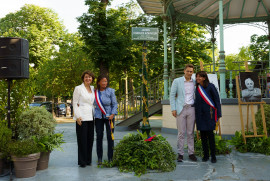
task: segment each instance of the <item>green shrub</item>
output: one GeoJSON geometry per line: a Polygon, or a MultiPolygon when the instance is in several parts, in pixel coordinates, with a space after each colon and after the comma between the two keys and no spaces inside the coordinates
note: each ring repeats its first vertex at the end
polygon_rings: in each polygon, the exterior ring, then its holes
{"type": "MultiPolygon", "coordinates": [[[[231,152],[231,148],[230,148],[227,140],[221,138],[221,136],[215,135],[216,155],[225,154],[229,154],[231,152]]],[[[203,151],[202,146],[201,139],[198,140],[196,134],[194,137],[194,144],[195,154],[198,156],[202,157],[203,155],[203,151]]]]}
{"type": "MultiPolygon", "coordinates": [[[[235,136],[232,138],[231,143],[231,144],[235,146],[236,150],[243,153],[248,152],[259,153],[267,155],[270,155],[270,138],[264,137],[256,137],[246,138],[246,145],[244,142],[242,134],[240,132],[236,131],[235,136]]],[[[253,132],[247,132],[244,134],[249,135],[253,135],[253,132]]]]}
{"type": "Polygon", "coordinates": [[[37,144],[33,139],[30,139],[26,140],[15,140],[8,144],[7,151],[11,154],[9,155],[14,155],[19,157],[24,156],[31,154],[40,152],[40,148],[37,144]]]}
{"type": "Polygon", "coordinates": [[[236,131],[235,134],[234,138],[233,136],[232,139],[230,141],[231,145],[234,145],[236,150],[242,153],[248,152],[247,151],[247,146],[248,145],[244,144],[243,138],[241,132],[236,131]]]}
{"type": "Polygon", "coordinates": [[[219,136],[215,135],[216,152],[216,155],[225,154],[230,154],[231,150],[231,147],[230,149],[229,144],[227,140],[226,139],[222,139],[221,136],[219,136]]]}
{"type": "Polygon", "coordinates": [[[22,113],[19,117],[19,119],[17,123],[17,131],[19,139],[29,139],[33,137],[34,136],[38,139],[50,135],[54,133],[56,120],[54,119],[52,114],[47,111],[44,107],[34,107],[32,108],[27,110],[23,112],[22,113]]]}
{"type": "MultiPolygon", "coordinates": [[[[120,141],[115,148],[114,157],[113,162],[111,166],[117,166],[121,172],[128,172],[132,171],[135,172],[135,175],[140,175],[146,173],[147,169],[156,170],[163,172],[168,172],[174,170],[176,166],[175,159],[176,159],[176,155],[173,150],[171,146],[165,138],[160,135],[155,136],[152,141],[143,141],[148,138],[146,134],[139,133],[137,134],[129,134],[120,141]]],[[[151,133],[152,136],[155,133],[151,133]]]]}
{"type": "MultiPolygon", "coordinates": [[[[270,134],[270,105],[266,104],[263,105],[264,109],[265,117],[267,132],[269,136],[270,134]]],[[[263,133],[263,126],[261,113],[261,109],[259,107],[259,109],[255,116],[256,124],[259,133],[263,133]]]]}
{"type": "Polygon", "coordinates": [[[0,121],[0,152],[3,153],[3,157],[6,157],[7,153],[6,151],[7,146],[10,142],[12,138],[12,133],[11,129],[8,128],[6,122],[2,121],[0,121]]]}
{"type": "Polygon", "coordinates": [[[47,135],[39,139],[35,137],[34,138],[35,142],[37,143],[41,150],[41,152],[45,152],[52,151],[55,149],[62,151],[61,145],[64,143],[65,143],[63,138],[63,134],[61,133],[54,133],[56,134],[47,135]]]}

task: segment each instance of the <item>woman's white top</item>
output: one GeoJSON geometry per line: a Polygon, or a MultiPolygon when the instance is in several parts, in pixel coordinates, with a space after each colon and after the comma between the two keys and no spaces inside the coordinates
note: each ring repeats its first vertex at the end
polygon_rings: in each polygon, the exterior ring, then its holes
{"type": "Polygon", "coordinates": [[[73,119],[75,120],[80,117],[82,118],[82,121],[93,121],[93,117],[94,105],[93,107],[94,99],[94,86],[90,86],[92,93],[89,93],[86,88],[83,82],[81,85],[75,87],[75,89],[73,93],[73,103],[74,115],[73,119]]]}

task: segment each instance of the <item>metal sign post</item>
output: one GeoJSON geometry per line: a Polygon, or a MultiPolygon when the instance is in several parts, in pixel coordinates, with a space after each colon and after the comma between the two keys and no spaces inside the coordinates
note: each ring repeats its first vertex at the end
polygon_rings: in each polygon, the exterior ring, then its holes
{"type": "Polygon", "coordinates": [[[136,40],[143,41],[142,59],[143,69],[142,71],[143,73],[142,79],[143,83],[143,121],[141,129],[144,134],[145,131],[149,137],[150,133],[151,127],[149,123],[148,104],[148,71],[147,52],[147,48],[146,41],[158,41],[158,28],[137,27],[133,27],[132,30],[132,40],[136,40]]]}

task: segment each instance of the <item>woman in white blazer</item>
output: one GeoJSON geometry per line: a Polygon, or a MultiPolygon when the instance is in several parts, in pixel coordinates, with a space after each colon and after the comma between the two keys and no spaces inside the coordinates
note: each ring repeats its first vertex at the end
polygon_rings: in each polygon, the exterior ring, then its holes
{"type": "Polygon", "coordinates": [[[94,108],[93,104],[94,102],[94,86],[90,86],[92,82],[93,82],[95,78],[93,73],[91,71],[87,70],[82,73],[81,80],[82,78],[83,83],[80,85],[75,87],[75,89],[73,95],[73,101],[74,115],[73,119],[76,120],[76,130],[78,150],[78,164],[80,167],[84,167],[87,165],[91,165],[92,159],[92,151],[94,136],[94,112],[93,114],[94,108]]]}

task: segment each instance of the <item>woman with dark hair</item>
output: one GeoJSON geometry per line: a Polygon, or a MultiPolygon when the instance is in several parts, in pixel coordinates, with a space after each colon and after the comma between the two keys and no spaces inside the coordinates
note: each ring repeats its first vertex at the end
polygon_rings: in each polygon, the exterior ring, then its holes
{"type": "Polygon", "coordinates": [[[83,83],[80,85],[75,87],[75,89],[73,95],[73,101],[74,115],[73,119],[76,120],[76,130],[78,149],[78,165],[80,165],[80,167],[84,167],[87,165],[91,165],[92,159],[92,151],[94,136],[94,121],[93,116],[94,105],[93,107],[94,99],[94,86],[91,86],[91,84],[94,80],[95,79],[94,75],[91,71],[87,70],[82,73],[81,79],[83,83]]]}
{"type": "Polygon", "coordinates": [[[95,109],[95,116],[96,138],[97,152],[98,160],[98,164],[101,165],[102,164],[103,150],[103,144],[104,124],[106,128],[108,146],[108,150],[107,154],[109,163],[113,158],[114,136],[113,137],[114,129],[114,117],[117,113],[117,102],[114,89],[108,87],[108,80],[107,76],[103,75],[100,75],[97,79],[97,87],[95,90],[95,103],[94,101],[95,109]]]}
{"type": "Polygon", "coordinates": [[[220,98],[217,90],[214,84],[210,83],[206,72],[205,71],[201,71],[196,73],[196,80],[195,103],[195,113],[197,130],[200,130],[201,139],[202,141],[203,153],[204,155],[202,161],[205,162],[209,160],[209,147],[210,145],[211,158],[211,162],[216,164],[215,147],[215,139],[213,130],[215,130],[216,124],[219,120],[222,115],[221,114],[221,109],[220,98]],[[207,145],[209,141],[209,146],[207,145]]]}

